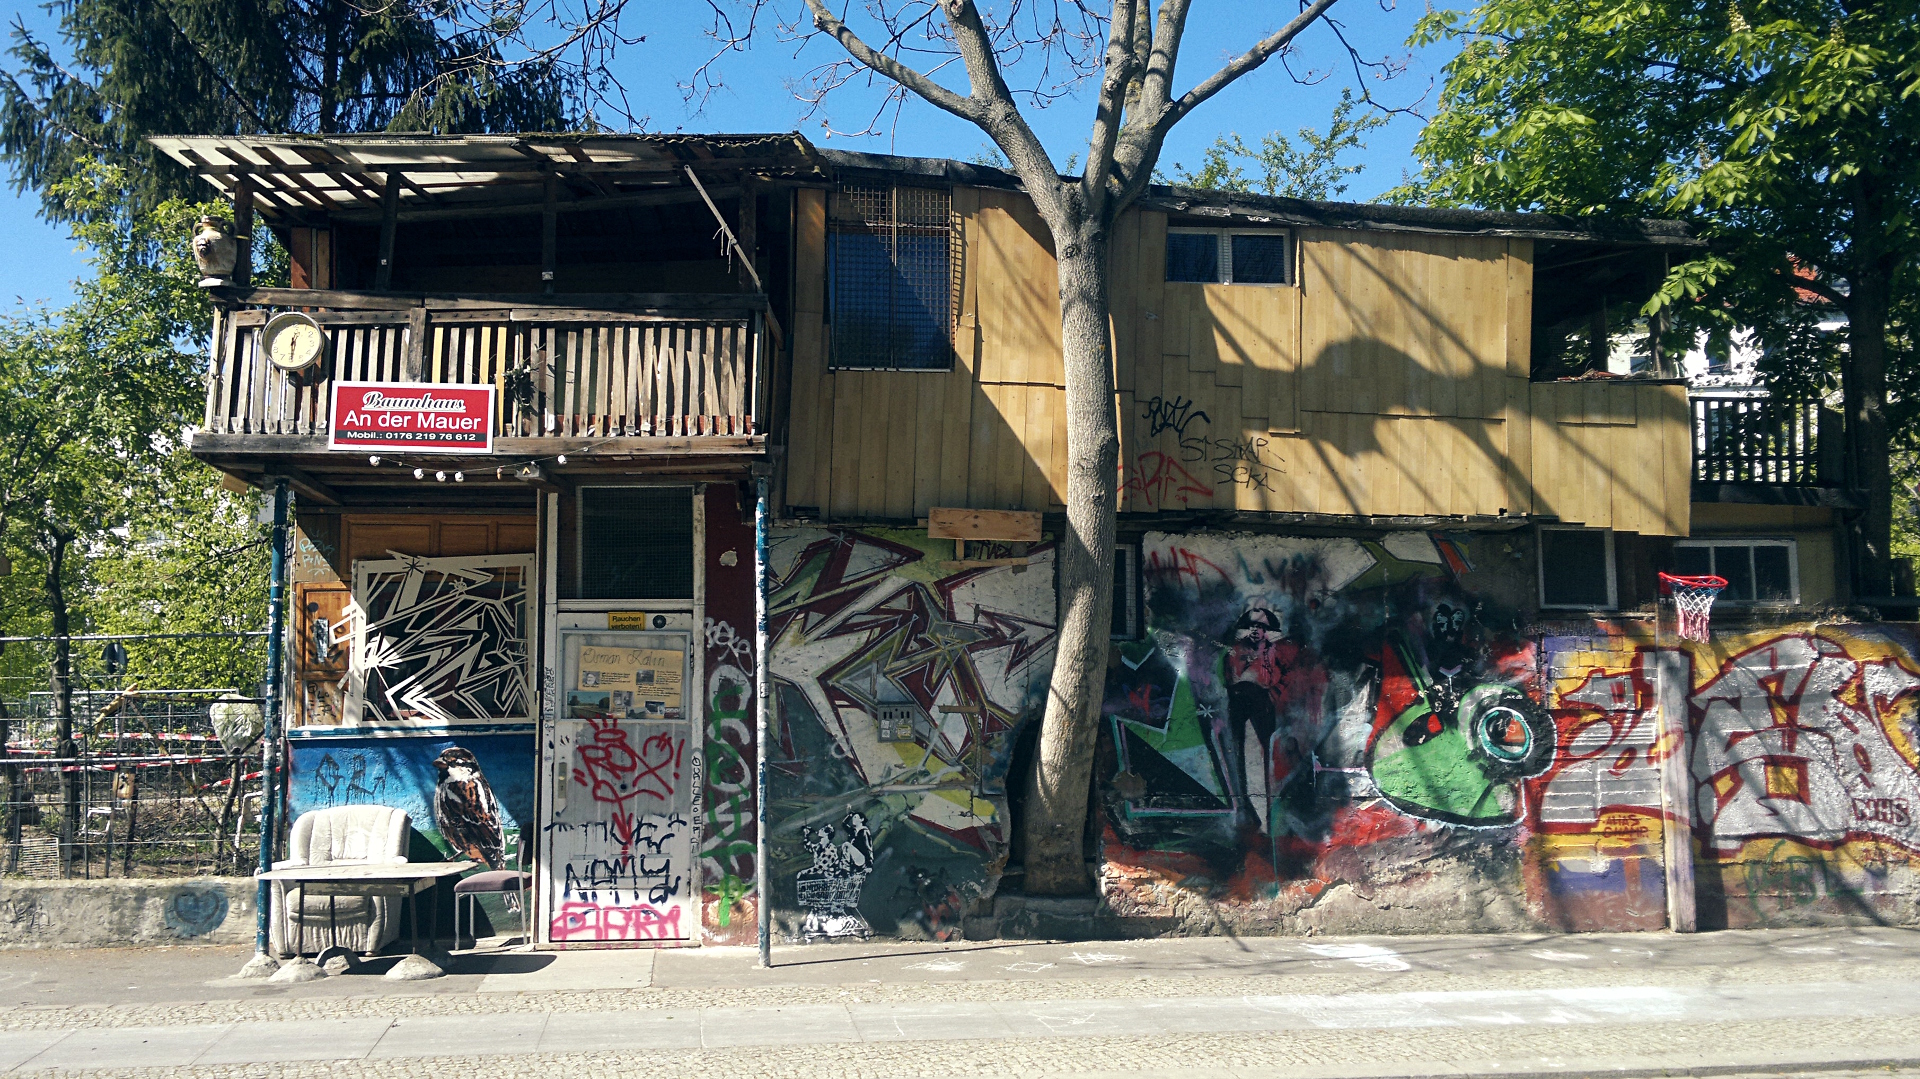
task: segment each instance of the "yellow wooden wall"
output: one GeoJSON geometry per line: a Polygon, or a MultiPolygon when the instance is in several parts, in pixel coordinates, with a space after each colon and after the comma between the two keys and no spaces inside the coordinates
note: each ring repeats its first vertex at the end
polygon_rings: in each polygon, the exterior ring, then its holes
{"type": "MultiPolygon", "coordinates": [[[[1684,534],[1687,522],[1687,417],[1683,387],[1636,384],[1532,384],[1527,380],[1533,256],[1529,240],[1350,230],[1300,230],[1297,284],[1287,286],[1202,285],[1164,282],[1165,214],[1134,210],[1117,224],[1112,251],[1116,389],[1122,441],[1122,509],[1143,514],[1209,509],[1382,516],[1536,514],[1650,534],[1684,534]]],[[[800,192],[799,280],[787,505],[817,507],[833,519],[903,519],[924,516],[932,506],[1054,510],[1064,492],[1065,442],[1058,300],[1050,242],[1025,197],[1009,192],[959,188],[953,202],[964,223],[965,267],[953,372],[828,372],[819,314],[824,308],[824,192],[800,192]]]]}

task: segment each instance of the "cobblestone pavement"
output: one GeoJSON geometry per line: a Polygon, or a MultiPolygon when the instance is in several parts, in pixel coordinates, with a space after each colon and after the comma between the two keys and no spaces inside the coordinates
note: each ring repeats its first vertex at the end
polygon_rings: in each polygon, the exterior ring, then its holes
{"type": "Polygon", "coordinates": [[[444,1076],[484,1069],[491,1075],[856,1076],[986,1075],[1384,1077],[1484,1074],[1661,1074],[1814,1071],[1824,1075],[1920,1076],[1920,933],[1876,929],[1717,934],[1132,941],[1101,944],[897,945],[780,950],[771,972],[738,949],[459,956],[448,979],[398,984],[366,973],[280,987],[210,975],[236,968],[245,955],[206,949],[0,954],[0,1072],[42,1079],[68,1069],[127,1076],[444,1076]]]}

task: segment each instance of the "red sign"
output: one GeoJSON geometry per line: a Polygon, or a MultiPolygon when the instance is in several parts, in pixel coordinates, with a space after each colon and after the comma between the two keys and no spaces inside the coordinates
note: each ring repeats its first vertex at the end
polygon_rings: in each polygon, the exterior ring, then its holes
{"type": "Polygon", "coordinates": [[[487,386],[411,383],[338,382],[334,383],[329,444],[330,450],[416,450],[437,453],[490,453],[494,407],[494,387],[487,386]]]}

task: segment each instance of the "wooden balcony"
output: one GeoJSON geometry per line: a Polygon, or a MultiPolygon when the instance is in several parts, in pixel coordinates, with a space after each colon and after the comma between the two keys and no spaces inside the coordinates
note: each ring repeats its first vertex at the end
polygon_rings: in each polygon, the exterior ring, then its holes
{"type": "Polygon", "coordinates": [[[203,427],[193,440],[196,454],[213,459],[252,454],[324,455],[335,381],[492,385],[496,390],[492,437],[497,457],[532,456],[554,452],[615,454],[764,452],[765,374],[772,335],[763,297],[754,295],[492,296],[472,297],[254,289],[230,293],[215,330],[203,427]],[[288,375],[270,363],[260,342],[266,321],[282,310],[304,310],[321,326],[328,345],[318,366],[288,375]]]}
{"type": "Polygon", "coordinates": [[[1787,495],[1786,501],[1832,502],[1832,496],[1794,495],[1790,492],[1844,487],[1843,416],[1817,401],[1775,399],[1764,391],[1735,389],[1694,391],[1691,395],[1694,498],[1700,501],[1750,501],[1756,492],[1772,489],[1787,495]]]}

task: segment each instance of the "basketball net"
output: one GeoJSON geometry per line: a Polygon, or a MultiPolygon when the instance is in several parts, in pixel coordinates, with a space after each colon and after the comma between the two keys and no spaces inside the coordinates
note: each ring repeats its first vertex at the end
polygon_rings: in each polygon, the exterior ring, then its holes
{"type": "Polygon", "coordinates": [[[1658,575],[1661,593],[1672,597],[1677,615],[1677,634],[1683,639],[1706,643],[1709,639],[1710,612],[1717,596],[1729,583],[1719,576],[1678,576],[1662,572],[1658,575]]]}

